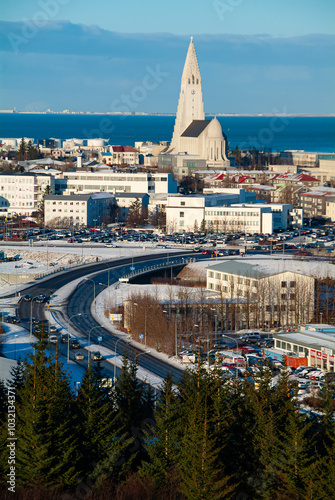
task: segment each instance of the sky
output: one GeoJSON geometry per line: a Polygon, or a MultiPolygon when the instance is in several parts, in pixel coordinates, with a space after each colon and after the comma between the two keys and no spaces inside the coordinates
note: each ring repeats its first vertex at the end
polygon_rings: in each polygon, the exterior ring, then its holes
{"type": "Polygon", "coordinates": [[[206,113],[269,113],[273,112],[304,113],[335,113],[334,85],[335,75],[335,2],[331,0],[211,0],[158,2],[151,0],[140,2],[133,0],[94,0],[13,0],[2,5],[0,28],[0,61],[2,77],[0,84],[0,109],[13,109],[29,111],[60,110],[104,112],[122,110],[145,112],[175,113],[179,94],[181,76],[190,36],[193,35],[202,77],[206,113]]]}

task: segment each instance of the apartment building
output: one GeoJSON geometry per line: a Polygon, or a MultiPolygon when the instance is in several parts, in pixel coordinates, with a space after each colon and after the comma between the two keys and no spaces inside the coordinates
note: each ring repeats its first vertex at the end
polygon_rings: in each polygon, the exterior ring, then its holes
{"type": "Polygon", "coordinates": [[[56,180],[56,192],[60,194],[86,194],[94,192],[106,192],[113,193],[117,192],[134,193],[146,193],[150,195],[152,193],[177,193],[177,183],[173,178],[172,174],[137,172],[130,173],[116,172],[112,170],[108,169],[93,172],[91,171],[72,171],[64,172],[63,179],[56,180]]]}
{"type": "Polygon", "coordinates": [[[44,173],[39,174],[33,173],[20,173],[0,172],[0,195],[9,202],[8,211],[14,214],[29,216],[35,211],[36,211],[45,194],[46,188],[50,188],[52,194],[55,190],[55,180],[53,175],[44,173]]]}
{"type": "Polygon", "coordinates": [[[113,195],[106,193],[90,193],[92,194],[70,195],[66,196],[52,195],[45,196],[45,224],[52,224],[56,225],[64,221],[74,225],[82,225],[87,226],[100,225],[103,221],[103,217],[110,217],[116,206],[116,201],[113,195]]]}

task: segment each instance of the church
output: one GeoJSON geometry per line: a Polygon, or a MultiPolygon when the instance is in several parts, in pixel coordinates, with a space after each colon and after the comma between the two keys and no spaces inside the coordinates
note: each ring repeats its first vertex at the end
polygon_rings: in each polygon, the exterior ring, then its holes
{"type": "Polygon", "coordinates": [[[205,160],[207,166],[218,168],[225,168],[231,166],[226,154],[226,136],[222,133],[222,128],[217,118],[210,120],[206,120],[205,117],[200,72],[194,45],[192,36],[191,38],[181,79],[181,88],[172,141],[167,153],[171,155],[189,155],[200,160],[205,160]]]}

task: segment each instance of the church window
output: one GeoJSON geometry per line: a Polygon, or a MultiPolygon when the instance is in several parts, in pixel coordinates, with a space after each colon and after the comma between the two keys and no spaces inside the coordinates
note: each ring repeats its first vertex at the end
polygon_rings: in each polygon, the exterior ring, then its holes
{"type": "Polygon", "coordinates": [[[197,85],[199,82],[198,78],[196,81],[197,85]]]}
{"type": "Polygon", "coordinates": [[[190,77],[188,80],[188,84],[190,84],[190,77]]]}
{"type": "Polygon", "coordinates": [[[196,83],[195,82],[194,75],[192,75],[192,84],[196,83]]]}

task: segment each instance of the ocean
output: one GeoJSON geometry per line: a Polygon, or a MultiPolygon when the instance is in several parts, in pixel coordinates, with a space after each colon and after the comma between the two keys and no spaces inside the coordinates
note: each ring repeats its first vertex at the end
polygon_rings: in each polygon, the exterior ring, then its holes
{"type": "MultiPolygon", "coordinates": [[[[170,141],[172,136],[175,117],[171,116],[132,115],[120,116],[103,115],[31,114],[0,113],[0,138],[19,138],[23,136],[34,139],[58,138],[63,139],[76,138],[80,139],[99,138],[108,138],[111,145],[133,146],[135,141],[170,141]]],[[[252,117],[235,116],[231,117],[218,117],[228,141],[228,145],[232,149],[238,146],[242,149],[255,149],[267,151],[300,150],[330,153],[335,152],[335,117],[252,117]]]]}

